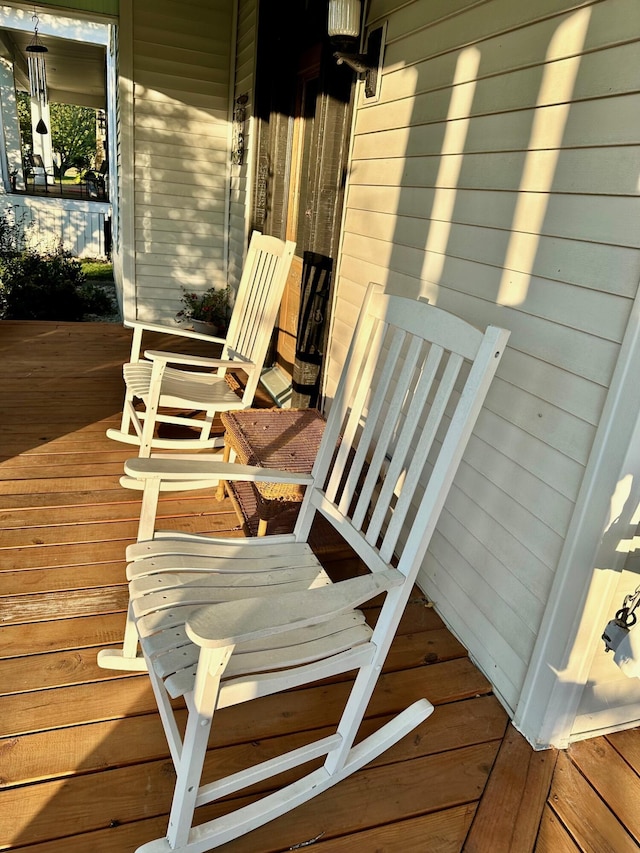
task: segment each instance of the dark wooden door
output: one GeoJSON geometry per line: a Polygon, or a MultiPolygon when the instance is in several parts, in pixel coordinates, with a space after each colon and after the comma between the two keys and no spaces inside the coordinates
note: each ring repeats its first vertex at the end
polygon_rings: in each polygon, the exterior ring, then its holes
{"type": "MultiPolygon", "coordinates": [[[[337,253],[340,229],[351,117],[352,71],[336,65],[326,34],[326,16],[310,14],[299,0],[294,0],[290,12],[296,16],[296,43],[283,48],[268,21],[260,32],[259,71],[261,86],[260,144],[253,223],[261,230],[296,241],[296,254],[283,300],[272,359],[289,377],[295,378],[296,351],[307,336],[298,326],[301,307],[301,287],[305,257],[319,259],[324,270],[330,269],[337,253]]],[[[304,395],[296,397],[295,380],[293,405],[305,405],[304,395]]],[[[329,316],[323,316],[325,338],[328,331],[329,316]]]]}

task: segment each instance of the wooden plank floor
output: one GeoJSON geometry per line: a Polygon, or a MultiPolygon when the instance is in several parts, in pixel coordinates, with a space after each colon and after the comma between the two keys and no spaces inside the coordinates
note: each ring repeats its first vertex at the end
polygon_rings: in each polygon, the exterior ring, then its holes
{"type": "MultiPolygon", "coordinates": [[[[146,675],[103,671],[96,666],[96,651],[121,639],[127,598],[123,550],[135,536],[139,506],[137,495],[119,487],[118,479],[132,448],[109,441],[104,430],[118,422],[123,390],[120,367],[129,352],[130,332],[111,324],[18,323],[0,322],[0,779],[0,849],[47,853],[129,853],[143,842],[163,835],[174,775],[146,675]]],[[[367,729],[424,694],[437,707],[432,717],[388,753],[323,796],[225,848],[225,853],[273,853],[312,846],[321,853],[364,851],[395,853],[621,852],[640,849],[640,741],[635,730],[574,745],[565,753],[534,753],[509,724],[489,685],[423,598],[417,594],[410,604],[368,713],[367,729]]],[[[304,740],[309,730],[330,727],[339,712],[346,685],[338,680],[222,712],[212,741],[211,760],[227,772],[304,740]]],[[[167,528],[242,535],[232,506],[205,493],[164,497],[161,512],[167,528]]]]}

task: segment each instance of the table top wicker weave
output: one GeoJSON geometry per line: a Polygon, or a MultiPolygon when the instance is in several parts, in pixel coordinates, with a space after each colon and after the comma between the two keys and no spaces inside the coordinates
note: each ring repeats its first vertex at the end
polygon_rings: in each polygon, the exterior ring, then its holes
{"type": "MultiPolygon", "coordinates": [[[[221,418],[225,431],[225,459],[233,450],[238,463],[309,474],[315,460],[326,422],[316,409],[247,409],[221,413],[221,418]]],[[[225,484],[232,501],[243,518],[245,526],[251,535],[264,535],[268,522],[284,513],[282,524],[291,524],[291,511],[296,510],[304,495],[304,487],[288,484],[234,482],[225,484]]]]}

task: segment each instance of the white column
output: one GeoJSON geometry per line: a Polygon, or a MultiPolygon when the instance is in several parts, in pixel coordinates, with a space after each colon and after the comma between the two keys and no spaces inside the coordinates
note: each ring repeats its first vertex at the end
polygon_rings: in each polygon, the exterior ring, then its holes
{"type": "Polygon", "coordinates": [[[8,59],[0,58],[0,131],[2,135],[0,157],[0,175],[6,192],[11,191],[11,183],[12,173],[14,176],[16,189],[23,190],[24,186],[19,125],[13,68],[13,64],[8,59]]]}
{"type": "MultiPolygon", "coordinates": [[[[31,114],[33,145],[33,153],[38,154],[42,157],[48,175],[53,175],[53,153],[51,137],[51,124],[50,109],[48,104],[42,105],[37,98],[31,98],[31,114]],[[37,132],[36,127],[42,118],[47,128],[48,133],[42,134],[37,132]]],[[[36,168],[35,181],[36,184],[44,185],[45,181],[44,174],[40,176],[36,168]]]]}

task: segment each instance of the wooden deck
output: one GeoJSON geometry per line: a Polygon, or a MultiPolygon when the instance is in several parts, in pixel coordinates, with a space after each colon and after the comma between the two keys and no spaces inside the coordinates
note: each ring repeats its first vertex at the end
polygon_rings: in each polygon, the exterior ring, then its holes
{"type": "MultiPolygon", "coordinates": [[[[0,326],[0,849],[47,853],[128,853],[142,842],[163,835],[174,776],[146,676],[103,671],[96,666],[96,650],[120,640],[127,598],[123,550],[135,536],[139,501],[118,485],[123,462],[133,451],[105,438],[106,427],[117,424],[122,398],[121,364],[128,355],[130,332],[111,324],[5,323],[0,326]]],[[[460,853],[576,853],[622,853],[640,849],[640,737],[636,730],[577,744],[564,753],[532,751],[511,726],[488,684],[427,603],[418,594],[409,606],[368,716],[382,718],[424,694],[437,708],[424,725],[377,761],[306,806],[223,848],[226,853],[262,853],[312,848],[320,853],[460,853]]],[[[343,683],[336,681],[221,712],[211,755],[229,770],[333,722],[345,689],[343,683]]],[[[231,505],[199,493],[162,500],[166,527],[242,535],[231,505]]]]}

